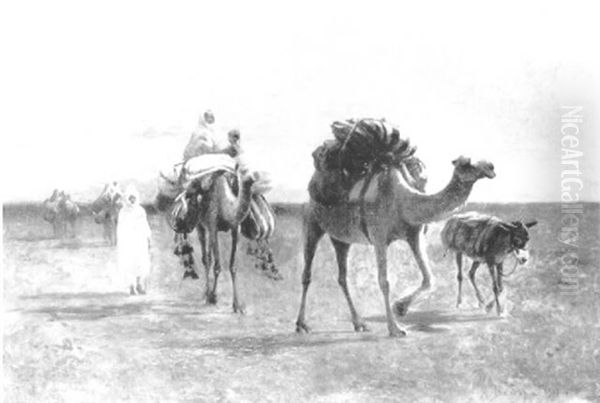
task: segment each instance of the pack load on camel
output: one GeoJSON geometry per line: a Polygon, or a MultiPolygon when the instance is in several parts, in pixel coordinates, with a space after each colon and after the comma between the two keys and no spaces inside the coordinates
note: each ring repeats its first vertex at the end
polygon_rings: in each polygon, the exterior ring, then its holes
{"type": "Polygon", "coordinates": [[[330,126],[335,138],[326,141],[313,152],[314,165],[316,170],[309,184],[309,193],[312,199],[324,205],[333,205],[353,199],[352,189],[359,181],[364,180],[364,189],[359,190],[363,197],[369,186],[371,178],[377,173],[391,167],[397,168],[402,174],[407,182],[420,191],[424,191],[427,180],[424,171],[425,167],[421,160],[414,156],[416,149],[410,142],[408,138],[401,138],[399,130],[384,119],[376,119],[366,118],[355,120],[336,121],[330,126]]]}
{"type": "MultiPolygon", "coordinates": [[[[192,245],[188,239],[188,234],[197,229],[201,242],[206,242],[205,225],[202,221],[202,213],[212,208],[215,194],[224,195],[224,191],[239,200],[223,200],[216,203],[225,203],[225,209],[241,204],[240,200],[244,192],[244,182],[251,178],[252,187],[247,211],[238,223],[229,222],[218,217],[218,231],[224,231],[238,227],[242,235],[254,244],[256,249],[271,252],[268,242],[275,228],[275,218],[274,213],[264,194],[270,190],[270,182],[266,174],[261,172],[250,172],[238,160],[225,153],[202,154],[192,158],[183,163],[174,165],[160,172],[158,180],[158,194],[155,201],[156,208],[165,214],[168,223],[175,233],[175,245],[174,254],[178,256],[185,270],[183,278],[197,279],[192,245]],[[224,190],[223,186],[230,190],[224,190]]],[[[270,270],[279,275],[274,266],[270,270]]],[[[261,261],[261,256],[255,255],[256,259],[261,261]]],[[[205,255],[202,263],[207,264],[205,255]]]]}
{"type": "MultiPolygon", "coordinates": [[[[211,188],[215,176],[225,174],[233,192],[237,193],[239,188],[238,175],[240,168],[236,160],[228,155],[224,154],[206,154],[189,159],[185,164],[178,164],[159,173],[158,184],[158,192],[155,203],[158,210],[167,213],[167,220],[171,228],[177,233],[188,234],[194,230],[198,221],[199,205],[203,195],[211,188]]],[[[241,233],[250,240],[257,240],[268,239],[274,230],[274,217],[273,212],[264,195],[270,188],[269,179],[263,174],[256,172],[252,198],[249,214],[241,225],[241,233]]]]}

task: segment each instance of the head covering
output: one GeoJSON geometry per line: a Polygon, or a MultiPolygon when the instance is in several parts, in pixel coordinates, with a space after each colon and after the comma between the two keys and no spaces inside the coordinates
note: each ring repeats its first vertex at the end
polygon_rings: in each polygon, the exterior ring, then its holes
{"type": "Polygon", "coordinates": [[[127,205],[132,205],[130,206],[139,205],[140,197],[139,193],[135,185],[131,184],[127,187],[125,194],[125,200],[127,205]],[[136,198],[133,202],[129,199],[132,198],[136,198]]]}
{"type": "Polygon", "coordinates": [[[202,115],[199,120],[205,124],[213,124],[215,120],[215,118],[213,112],[209,109],[207,109],[202,115]],[[210,123],[209,121],[210,119],[210,123]]]}

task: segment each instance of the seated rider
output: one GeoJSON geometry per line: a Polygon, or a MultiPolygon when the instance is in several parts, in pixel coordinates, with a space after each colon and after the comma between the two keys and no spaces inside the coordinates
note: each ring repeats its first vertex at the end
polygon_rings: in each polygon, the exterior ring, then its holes
{"type": "Polygon", "coordinates": [[[183,154],[183,158],[184,162],[194,157],[205,154],[223,153],[229,155],[233,158],[237,157],[241,154],[240,139],[241,137],[239,129],[233,129],[228,132],[228,145],[224,147],[220,147],[215,140],[215,135],[214,126],[215,118],[211,110],[206,110],[199,120],[198,126],[192,134],[183,154]]]}
{"type": "Polygon", "coordinates": [[[212,153],[215,151],[216,147],[214,136],[214,126],[215,118],[211,110],[206,110],[199,120],[198,126],[192,134],[188,143],[184,150],[183,157],[184,162],[194,157],[204,154],[212,153]]]}

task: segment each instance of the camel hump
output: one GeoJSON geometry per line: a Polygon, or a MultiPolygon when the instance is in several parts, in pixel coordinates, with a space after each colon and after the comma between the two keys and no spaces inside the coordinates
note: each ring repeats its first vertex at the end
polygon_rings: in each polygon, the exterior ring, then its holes
{"type": "Polygon", "coordinates": [[[326,141],[313,152],[314,165],[316,170],[309,184],[309,193],[312,199],[324,205],[334,205],[344,201],[357,201],[364,197],[365,202],[374,201],[380,191],[379,181],[366,179],[388,169],[397,169],[402,173],[409,187],[424,192],[427,179],[425,172],[425,165],[414,154],[417,148],[411,144],[408,138],[402,138],[398,129],[383,119],[350,119],[345,121],[336,121],[330,126],[335,138],[326,141]]]}

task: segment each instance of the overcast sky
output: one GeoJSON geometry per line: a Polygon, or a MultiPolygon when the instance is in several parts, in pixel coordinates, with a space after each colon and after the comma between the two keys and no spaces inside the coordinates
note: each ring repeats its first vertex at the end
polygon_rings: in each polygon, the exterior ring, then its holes
{"type": "Polygon", "coordinates": [[[238,126],[249,158],[257,169],[270,171],[275,186],[271,200],[302,202],[313,167],[311,151],[330,136],[330,122],[351,117],[386,117],[418,146],[418,154],[428,167],[431,192],[442,188],[452,174],[451,160],[462,154],[493,161],[498,177],[477,183],[471,201],[546,201],[559,199],[560,175],[560,105],[579,104],[584,106],[581,147],[585,154],[581,169],[585,176],[584,199],[600,200],[597,180],[599,59],[597,13],[588,3],[566,2],[559,4],[514,2],[490,4],[446,2],[399,5],[394,2],[297,2],[284,5],[280,2],[78,1],[20,1],[2,5],[0,32],[2,44],[1,127],[4,201],[42,200],[57,186],[73,193],[78,200],[90,200],[106,180],[135,180],[152,190],[157,170],[178,160],[201,111],[212,108],[221,132],[238,126]]]}

